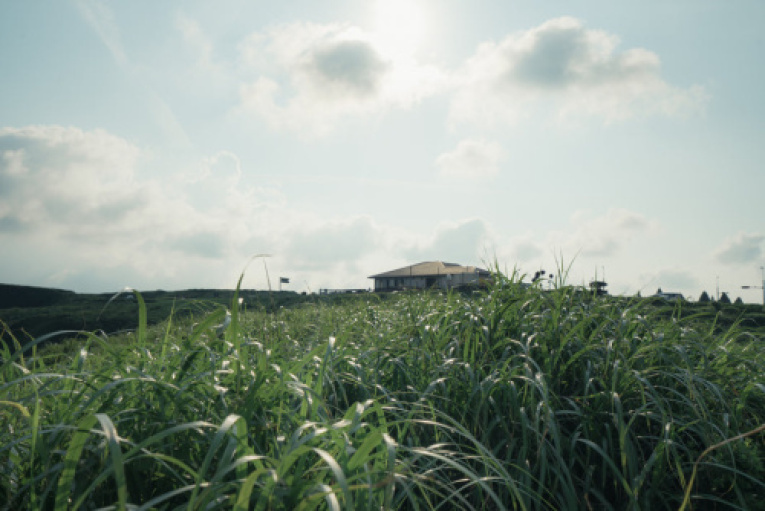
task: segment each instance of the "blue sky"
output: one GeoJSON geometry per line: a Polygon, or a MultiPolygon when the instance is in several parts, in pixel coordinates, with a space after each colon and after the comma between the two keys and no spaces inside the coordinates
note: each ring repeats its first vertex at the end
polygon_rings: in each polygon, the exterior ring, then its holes
{"type": "MultiPolygon", "coordinates": [[[[760,283],[765,256],[763,137],[765,131],[763,1],[678,1],[671,2],[395,0],[360,2],[140,1],[2,2],[0,17],[0,282],[59,287],[88,292],[233,286],[253,254],[268,254],[269,275],[290,277],[293,291],[370,286],[369,275],[429,259],[485,266],[495,260],[505,269],[556,271],[556,260],[570,266],[569,282],[579,284],[604,275],[613,294],[653,294],[658,287],[695,297],[719,289],[749,302],[761,301],[760,293],[739,288],[760,283]]],[[[266,288],[261,262],[247,270],[244,287],[266,288]]]]}

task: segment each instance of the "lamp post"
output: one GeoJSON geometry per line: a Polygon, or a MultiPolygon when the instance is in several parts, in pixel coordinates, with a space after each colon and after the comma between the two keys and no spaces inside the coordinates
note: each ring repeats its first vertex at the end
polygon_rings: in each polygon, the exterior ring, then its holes
{"type": "Polygon", "coordinates": [[[742,289],[762,289],[763,291],[763,306],[765,306],[765,266],[761,266],[760,268],[762,273],[762,285],[760,286],[742,286],[742,289]]]}

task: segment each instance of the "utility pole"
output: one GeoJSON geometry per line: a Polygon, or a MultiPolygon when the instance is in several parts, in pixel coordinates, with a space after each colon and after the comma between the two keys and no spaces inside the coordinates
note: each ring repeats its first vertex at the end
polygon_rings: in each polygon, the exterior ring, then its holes
{"type": "Polygon", "coordinates": [[[763,291],[763,306],[765,306],[765,266],[761,266],[760,268],[762,273],[762,285],[760,286],[742,286],[742,289],[762,289],[763,291]]]}

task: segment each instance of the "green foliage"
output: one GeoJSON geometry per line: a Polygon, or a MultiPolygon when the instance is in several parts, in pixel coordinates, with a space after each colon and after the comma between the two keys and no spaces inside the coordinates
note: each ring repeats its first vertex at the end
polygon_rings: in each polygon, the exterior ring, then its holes
{"type": "MultiPolygon", "coordinates": [[[[141,310],[133,293],[125,292],[114,294],[76,294],[72,292],[40,288],[0,285],[0,320],[4,321],[7,327],[6,333],[22,339],[34,338],[56,331],[68,330],[103,331],[109,333],[135,329],[137,315],[141,310]]],[[[229,290],[192,290],[176,292],[154,291],[142,293],[147,324],[152,325],[165,321],[171,314],[177,318],[202,316],[217,306],[230,306],[233,291],[229,290]]],[[[272,312],[280,307],[289,306],[316,299],[312,297],[299,295],[293,292],[274,292],[243,290],[238,295],[243,298],[247,310],[266,310],[272,312]]],[[[9,341],[9,336],[5,335],[0,341],[9,341]]]]}
{"type": "Polygon", "coordinates": [[[0,500],[0,509],[89,509],[102,507],[158,509],[676,509],[688,502],[699,508],[762,509],[765,498],[765,362],[761,337],[748,327],[749,314],[693,304],[654,304],[650,300],[603,297],[563,287],[550,291],[520,285],[517,278],[498,275],[490,289],[475,292],[374,294],[306,301],[283,308],[238,310],[239,289],[221,306],[208,307],[191,318],[181,313],[153,326],[147,319],[150,297],[136,293],[137,332],[114,335],[83,333],[78,339],[44,347],[44,337],[22,344],[11,333],[0,363],[0,500]]]}

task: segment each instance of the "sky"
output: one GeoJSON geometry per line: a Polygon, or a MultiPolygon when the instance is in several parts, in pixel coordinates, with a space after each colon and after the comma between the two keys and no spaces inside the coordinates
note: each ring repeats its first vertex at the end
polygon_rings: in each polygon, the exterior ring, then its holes
{"type": "Polygon", "coordinates": [[[762,284],[765,261],[765,143],[764,1],[758,0],[645,0],[640,2],[480,0],[182,1],[0,1],[0,282],[98,292],[139,289],[233,288],[244,272],[243,288],[277,288],[279,276],[291,279],[282,289],[315,292],[323,288],[370,288],[370,275],[424,261],[437,260],[531,274],[541,269],[557,275],[564,269],[569,285],[604,279],[611,294],[648,296],[660,289],[697,299],[703,290],[761,304],[763,292],[740,287],[762,284]]]}

